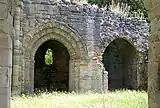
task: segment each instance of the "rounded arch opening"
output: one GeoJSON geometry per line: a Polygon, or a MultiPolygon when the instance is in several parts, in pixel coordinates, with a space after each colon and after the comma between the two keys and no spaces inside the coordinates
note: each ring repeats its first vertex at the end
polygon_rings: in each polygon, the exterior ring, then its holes
{"type": "Polygon", "coordinates": [[[68,91],[69,89],[69,64],[70,56],[66,47],[61,43],[55,40],[49,40],[45,42],[37,49],[37,50],[35,54],[34,61],[35,59],[34,70],[34,91],[45,90],[46,92],[46,90],[50,92],[53,91],[68,91]]]}
{"type": "Polygon", "coordinates": [[[24,59],[23,65],[24,83],[22,87],[22,92],[33,93],[35,89],[34,80],[35,61],[34,58],[36,53],[38,49],[41,45],[49,40],[56,40],[62,44],[66,47],[69,54],[69,77],[69,91],[72,91],[77,89],[78,87],[79,89],[79,85],[77,85],[79,80],[75,80],[75,78],[74,78],[77,73],[79,73],[79,69],[73,64],[80,63],[79,59],[81,58],[85,59],[88,55],[85,43],[81,40],[78,33],[74,30],[68,26],[60,23],[61,22],[56,22],[52,21],[54,22],[44,23],[39,25],[35,28],[26,34],[24,34],[25,36],[23,43],[23,49],[22,49],[24,52],[22,56],[24,59]],[[78,38],[77,36],[78,34],[78,38]]]}
{"type": "Polygon", "coordinates": [[[136,64],[137,58],[137,51],[135,47],[129,42],[126,40],[122,38],[118,38],[114,40],[113,40],[107,47],[104,52],[103,57],[103,63],[106,70],[107,72],[108,70],[108,88],[109,90],[124,89],[136,89],[137,83],[137,62],[136,64]]]}

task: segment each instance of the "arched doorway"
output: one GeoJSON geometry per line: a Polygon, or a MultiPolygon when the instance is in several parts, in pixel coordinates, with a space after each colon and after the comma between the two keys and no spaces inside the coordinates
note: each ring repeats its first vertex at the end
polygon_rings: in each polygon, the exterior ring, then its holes
{"type": "MultiPolygon", "coordinates": [[[[79,67],[80,63],[81,63],[80,59],[82,59],[86,60],[87,54],[86,45],[81,41],[81,37],[77,33],[75,30],[64,24],[59,22],[47,22],[49,23],[45,23],[41,24],[34,29],[32,30],[34,31],[29,32],[24,36],[23,45],[22,52],[23,50],[23,55],[20,56],[23,58],[22,69],[22,77],[23,81],[21,84],[21,92],[28,93],[33,93],[35,88],[35,80],[34,76],[35,72],[34,73],[35,67],[35,57],[36,53],[41,46],[50,40],[55,40],[62,44],[66,48],[69,55],[69,79],[68,87],[67,91],[76,91],[80,90],[80,82],[79,84],[80,77],[79,75],[81,70],[79,67]]],[[[53,49],[48,47],[47,47],[46,51],[42,51],[44,52],[43,57],[44,55],[48,49],[53,49]]],[[[53,54],[54,56],[54,52],[53,50],[53,54]]],[[[50,45],[53,46],[55,45],[50,45]]]]}
{"type": "Polygon", "coordinates": [[[59,42],[55,40],[48,40],[41,45],[36,52],[34,60],[35,60],[34,75],[34,89],[35,91],[39,90],[56,91],[68,91],[69,89],[69,63],[70,57],[66,47],[64,45],[59,42]]]}
{"type": "Polygon", "coordinates": [[[137,84],[137,73],[136,56],[136,52],[137,52],[134,46],[130,43],[124,39],[122,38],[118,38],[111,42],[105,50],[104,54],[103,55],[103,61],[105,68],[108,72],[108,88],[109,90],[122,89],[135,89],[137,84]]]}

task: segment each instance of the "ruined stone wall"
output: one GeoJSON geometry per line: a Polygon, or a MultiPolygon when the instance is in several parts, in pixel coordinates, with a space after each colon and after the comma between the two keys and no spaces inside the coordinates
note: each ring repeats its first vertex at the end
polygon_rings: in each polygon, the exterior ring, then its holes
{"type": "Polygon", "coordinates": [[[50,39],[54,39],[61,42],[69,51],[71,57],[70,64],[70,77],[74,79],[70,79],[70,90],[82,91],[91,90],[102,90],[102,75],[100,66],[93,59],[96,54],[104,53],[103,52],[110,42],[117,38],[124,38],[128,41],[132,43],[138,49],[144,50],[143,47],[142,42],[147,41],[142,37],[147,37],[149,28],[147,23],[144,21],[140,21],[136,19],[126,19],[112,13],[105,13],[105,11],[101,9],[93,7],[87,4],[83,5],[72,5],[74,4],[67,5],[52,1],[46,0],[47,1],[35,0],[23,0],[18,8],[17,13],[15,17],[15,22],[17,22],[17,26],[19,26],[16,31],[18,37],[13,41],[18,41],[19,45],[13,47],[20,52],[14,54],[14,61],[16,61],[14,68],[14,72],[16,75],[12,77],[16,80],[13,83],[13,92],[21,92],[26,90],[24,89],[32,88],[30,91],[33,91],[33,85],[34,61],[33,59],[36,51],[41,44],[50,39]],[[26,88],[25,86],[28,84],[26,88]]]}
{"type": "MultiPolygon", "coordinates": [[[[99,35],[100,28],[99,17],[99,13],[100,15],[99,9],[91,9],[86,6],[87,5],[82,6],[78,6],[74,5],[68,6],[60,4],[58,4],[48,1],[29,1],[25,0],[27,1],[21,2],[20,10],[20,14],[18,18],[16,18],[16,20],[18,19],[20,23],[19,38],[20,39],[18,39],[20,43],[18,47],[19,49],[19,54],[15,54],[14,56],[17,60],[17,58],[22,59],[16,62],[20,65],[16,67],[20,67],[15,71],[18,75],[17,80],[13,87],[13,92],[19,92],[23,91],[26,80],[24,77],[26,72],[24,72],[25,66],[21,65],[27,63],[23,60],[25,59],[23,55],[25,53],[26,53],[24,48],[25,38],[28,38],[30,34],[27,33],[31,32],[32,33],[38,26],[41,27],[48,28],[42,25],[47,23],[51,25],[55,22],[56,22],[57,26],[60,26],[61,28],[66,30],[66,33],[72,33],[72,35],[75,35],[75,39],[72,40],[78,39],[77,43],[82,45],[77,46],[83,48],[81,49],[79,48],[75,50],[79,50],[81,51],[76,53],[81,53],[83,49],[85,52],[86,58],[83,57],[74,59],[75,60],[70,60],[70,64],[78,71],[82,71],[81,73],[79,72],[77,74],[74,83],[77,81],[78,84],[75,84],[75,89],[85,91],[91,89],[101,89],[100,79],[99,78],[102,75],[99,75],[97,80],[95,74],[99,73],[98,72],[98,71],[91,67],[97,67],[96,64],[95,60],[92,60],[92,59],[94,55],[95,44],[95,40],[94,36],[99,35]],[[67,26],[67,29],[63,28],[63,26],[67,26]],[[73,30],[75,34],[73,34],[71,30],[73,30]],[[88,73],[88,71],[94,72],[92,73],[88,73]],[[74,62],[78,62],[79,63],[74,63],[74,62]],[[89,54],[89,59],[88,57],[89,54]]],[[[74,46],[74,41],[70,40],[70,41],[74,46]]],[[[38,33],[41,29],[37,31],[38,33]]],[[[35,36],[31,36],[31,38],[33,37],[35,36]]],[[[64,44],[64,46],[68,46],[66,45],[64,44]]],[[[34,68],[33,66],[30,68],[34,68]]],[[[34,32],[33,35],[35,35],[34,32]]],[[[61,34],[64,35],[66,34],[61,34]]],[[[41,44],[43,43],[38,43],[41,44]]],[[[35,50],[37,49],[32,49],[35,50]]]]}
{"type": "Polygon", "coordinates": [[[102,50],[103,48],[103,53],[108,45],[109,46],[112,41],[118,38],[122,38],[128,41],[137,51],[137,58],[136,63],[132,63],[138,68],[134,68],[136,69],[135,72],[137,72],[137,80],[138,80],[137,84],[137,88],[142,89],[147,89],[147,70],[148,52],[148,44],[149,28],[149,24],[144,20],[140,20],[136,18],[125,18],[118,14],[117,14],[110,12],[106,12],[102,20],[101,24],[100,39],[99,43],[101,42],[103,45],[102,50]]]}

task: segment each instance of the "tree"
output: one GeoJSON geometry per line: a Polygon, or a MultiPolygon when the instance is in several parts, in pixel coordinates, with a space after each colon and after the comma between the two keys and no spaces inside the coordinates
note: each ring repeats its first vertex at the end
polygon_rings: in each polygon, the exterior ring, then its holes
{"type": "Polygon", "coordinates": [[[135,12],[139,12],[143,13],[145,18],[147,18],[148,17],[147,12],[144,6],[143,0],[88,0],[88,4],[89,2],[92,6],[94,4],[98,5],[98,7],[102,8],[106,7],[107,9],[108,10],[109,10],[109,6],[114,2],[116,4],[118,4],[119,3],[122,8],[123,6],[123,4],[128,4],[126,5],[130,6],[130,11],[131,13],[135,12]]]}

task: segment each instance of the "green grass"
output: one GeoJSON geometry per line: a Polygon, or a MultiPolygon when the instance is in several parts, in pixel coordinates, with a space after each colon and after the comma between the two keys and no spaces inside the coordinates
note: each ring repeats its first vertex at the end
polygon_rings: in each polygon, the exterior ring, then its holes
{"type": "Polygon", "coordinates": [[[19,97],[13,97],[13,98],[11,102],[11,108],[147,108],[148,106],[148,100],[147,93],[143,91],[139,91],[121,90],[123,91],[118,91],[110,92],[103,94],[95,93],[91,92],[85,93],[59,93],[55,92],[51,93],[41,93],[37,95],[28,96],[24,95],[19,97]]]}

